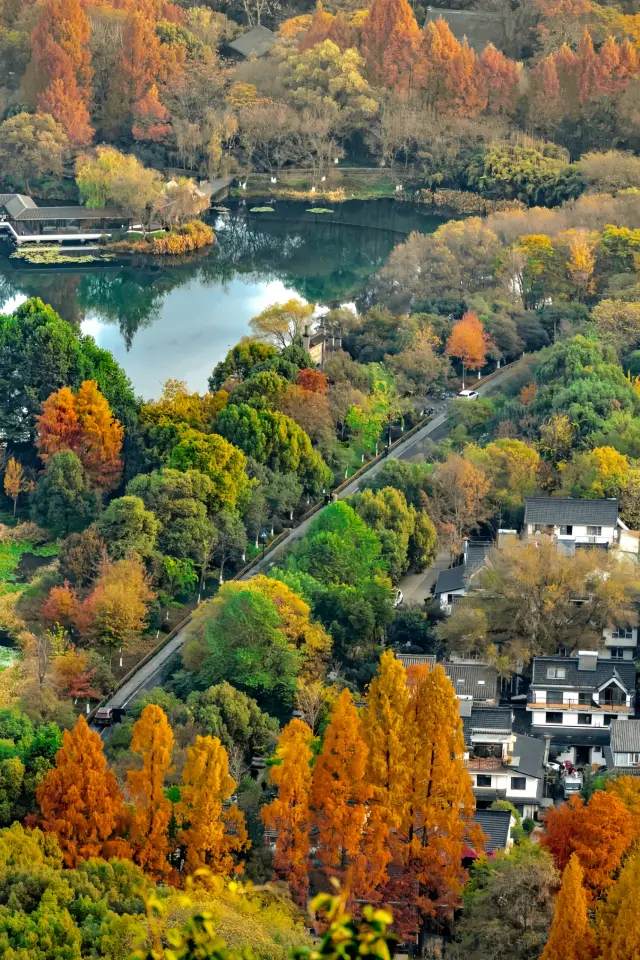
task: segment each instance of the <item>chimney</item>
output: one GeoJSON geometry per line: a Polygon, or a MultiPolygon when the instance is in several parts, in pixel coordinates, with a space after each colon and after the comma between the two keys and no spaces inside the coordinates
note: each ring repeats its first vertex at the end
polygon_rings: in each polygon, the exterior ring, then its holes
{"type": "Polygon", "coordinates": [[[309,352],[310,348],[310,333],[308,325],[305,327],[302,339],[303,347],[305,351],[309,352]]]}
{"type": "Polygon", "coordinates": [[[596,651],[578,651],[578,670],[583,671],[595,672],[597,668],[598,655],[596,651]]]}
{"type": "Polygon", "coordinates": [[[471,717],[473,706],[473,697],[459,697],[458,702],[459,716],[466,718],[471,717]]]}

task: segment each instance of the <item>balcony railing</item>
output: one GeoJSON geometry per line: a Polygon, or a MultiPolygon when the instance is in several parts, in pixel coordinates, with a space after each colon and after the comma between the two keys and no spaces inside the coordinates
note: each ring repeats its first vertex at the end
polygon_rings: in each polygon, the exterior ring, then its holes
{"type": "Polygon", "coordinates": [[[560,712],[564,711],[571,712],[609,712],[613,710],[618,711],[630,711],[633,709],[625,703],[608,702],[584,704],[578,703],[558,703],[535,701],[527,701],[527,710],[531,711],[538,710],[546,710],[550,712],[560,712]]]}

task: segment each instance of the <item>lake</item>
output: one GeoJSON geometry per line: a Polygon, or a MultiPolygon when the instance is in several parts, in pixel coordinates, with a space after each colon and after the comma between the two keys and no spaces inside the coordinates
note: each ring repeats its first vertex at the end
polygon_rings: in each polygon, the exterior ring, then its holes
{"type": "Polygon", "coordinates": [[[249,320],[269,305],[295,296],[329,307],[365,300],[371,278],[386,260],[393,247],[412,231],[431,232],[444,221],[415,204],[384,199],[368,201],[347,201],[341,204],[324,204],[333,214],[309,214],[311,203],[273,202],[274,213],[250,213],[250,207],[266,205],[265,201],[228,202],[229,214],[211,215],[218,244],[178,264],[139,262],[120,264],[70,264],[43,267],[9,259],[10,248],[0,246],[0,310],[10,311],[27,297],[38,296],[95,339],[100,346],[110,350],[129,375],[137,392],[146,400],[158,396],[161,383],[170,378],[185,380],[192,390],[205,391],[211,369],[248,330],[249,320]]]}

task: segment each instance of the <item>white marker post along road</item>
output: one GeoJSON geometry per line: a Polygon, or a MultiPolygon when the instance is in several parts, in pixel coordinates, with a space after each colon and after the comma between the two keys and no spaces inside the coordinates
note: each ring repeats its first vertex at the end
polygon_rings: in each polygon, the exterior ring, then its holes
{"type": "MultiPolygon", "coordinates": [[[[137,694],[156,685],[157,679],[169,662],[180,650],[186,639],[187,619],[174,633],[167,638],[124,679],[110,697],[100,703],[100,707],[124,710],[137,694]]],[[[369,479],[377,473],[386,459],[410,460],[419,457],[420,444],[427,439],[440,439],[447,434],[446,427],[448,400],[429,422],[410,436],[397,442],[386,458],[382,457],[351,482],[343,485],[336,495],[337,499],[343,499],[357,492],[363,479],[369,479]]],[[[322,507],[294,528],[248,570],[240,574],[238,580],[247,580],[273,566],[275,560],[295,541],[301,538],[308,530],[316,516],[326,508],[322,507]]],[[[488,393],[509,379],[517,370],[517,362],[496,371],[478,383],[476,388],[481,396],[488,393]]],[[[433,567],[423,575],[423,582],[432,570],[437,576],[437,572],[433,567]]]]}

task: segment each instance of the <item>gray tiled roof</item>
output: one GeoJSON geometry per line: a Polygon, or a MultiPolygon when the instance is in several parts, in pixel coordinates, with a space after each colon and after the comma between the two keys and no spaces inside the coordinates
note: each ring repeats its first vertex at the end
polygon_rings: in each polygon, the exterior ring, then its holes
{"type": "Polygon", "coordinates": [[[434,595],[438,596],[446,592],[463,589],[472,575],[484,565],[488,551],[494,547],[494,541],[479,541],[468,540],[465,547],[464,562],[457,566],[446,569],[439,573],[434,591],[434,595]]]}
{"type": "Polygon", "coordinates": [[[398,660],[402,663],[405,668],[412,666],[427,666],[431,668],[435,667],[436,659],[435,655],[396,654],[398,660]]]}
{"type": "Polygon", "coordinates": [[[570,498],[536,497],[527,497],[525,503],[524,523],[555,526],[570,524],[587,525],[616,526],[618,515],[618,503],[616,499],[583,500],[570,498]]]}
{"type": "Polygon", "coordinates": [[[122,211],[117,208],[90,208],[79,206],[62,206],[58,207],[39,207],[26,209],[13,218],[19,221],[64,220],[92,220],[105,218],[110,219],[117,219],[123,216],[122,211]]]}
{"type": "Polygon", "coordinates": [[[498,706],[482,706],[478,705],[473,708],[472,713],[470,718],[473,729],[479,731],[497,730],[504,731],[511,731],[512,727],[512,712],[511,707],[507,706],[502,707],[498,706]]]}
{"type": "Polygon", "coordinates": [[[610,728],[611,742],[611,750],[615,753],[640,753],[640,720],[636,720],[619,719],[611,722],[610,728]]]}
{"type": "Polygon", "coordinates": [[[227,45],[229,47],[246,58],[250,59],[259,57],[267,53],[276,42],[276,35],[262,24],[254,27],[227,45]]]}
{"type": "Polygon", "coordinates": [[[116,219],[122,216],[122,211],[115,207],[97,208],[91,208],[75,205],[43,207],[38,207],[31,197],[18,194],[0,194],[0,207],[4,208],[12,219],[18,221],[65,220],[91,220],[105,218],[116,219]]]}
{"type": "Polygon", "coordinates": [[[472,822],[480,826],[486,838],[486,851],[490,852],[500,849],[506,850],[509,837],[511,814],[510,810],[476,810],[472,818],[472,822]]]}
{"type": "Polygon", "coordinates": [[[36,208],[36,205],[32,198],[18,194],[14,194],[4,201],[4,206],[8,213],[13,219],[17,219],[27,210],[36,208]]]}
{"type": "Polygon", "coordinates": [[[586,690],[595,690],[614,677],[620,681],[629,692],[635,691],[636,668],[633,661],[615,661],[607,659],[598,658],[596,669],[592,671],[586,670],[579,670],[579,661],[577,657],[536,657],[533,661],[533,670],[532,687],[545,688],[551,687],[570,688],[586,690]],[[549,667],[565,667],[565,679],[547,678],[547,671],[549,667]]]}
{"type": "Polygon", "coordinates": [[[504,707],[473,705],[470,717],[463,717],[463,723],[465,743],[469,745],[473,733],[493,733],[506,735],[512,732],[512,712],[510,707],[504,707]]]}
{"type": "Polygon", "coordinates": [[[443,570],[439,572],[434,592],[435,597],[436,596],[453,591],[464,589],[470,572],[467,566],[461,565],[443,570]]]}
{"type": "Polygon", "coordinates": [[[480,541],[468,540],[465,553],[466,564],[469,568],[474,569],[483,565],[486,559],[487,554],[495,545],[493,541],[480,541]]]}
{"type": "Polygon", "coordinates": [[[517,771],[527,776],[542,779],[543,775],[543,763],[545,747],[544,741],[538,738],[524,735],[517,735],[513,750],[513,759],[510,765],[510,769],[517,771]]]}
{"type": "Polygon", "coordinates": [[[444,662],[442,665],[454,688],[455,692],[459,695],[473,696],[474,700],[499,700],[499,678],[496,670],[488,665],[479,663],[467,664],[444,662]]]}

